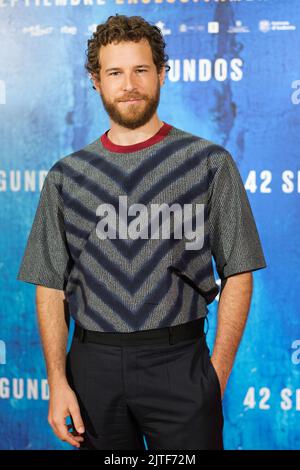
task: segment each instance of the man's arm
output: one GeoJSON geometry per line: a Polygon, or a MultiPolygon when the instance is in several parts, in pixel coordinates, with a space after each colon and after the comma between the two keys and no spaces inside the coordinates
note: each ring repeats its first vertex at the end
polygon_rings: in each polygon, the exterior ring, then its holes
{"type": "Polygon", "coordinates": [[[219,378],[221,388],[222,398],[233,366],[234,360],[240,343],[247,319],[250,307],[253,287],[253,277],[252,272],[247,272],[234,275],[227,278],[224,286],[221,292],[219,300],[217,328],[215,342],[211,360],[219,378]]]}
{"type": "Polygon", "coordinates": [[[37,285],[36,290],[36,305],[39,329],[45,358],[50,395],[48,421],[54,432],[60,439],[78,447],[83,438],[69,433],[65,421],[66,416],[71,415],[77,432],[82,432],[79,427],[84,427],[75,393],[69,386],[66,375],[66,350],[68,338],[69,320],[64,291],[37,285]]]}
{"type": "Polygon", "coordinates": [[[36,304],[39,330],[41,338],[46,365],[49,387],[60,382],[66,382],[65,368],[66,364],[66,350],[68,338],[68,321],[66,317],[65,302],[65,298],[64,291],[40,286],[36,286],[36,304]]]}

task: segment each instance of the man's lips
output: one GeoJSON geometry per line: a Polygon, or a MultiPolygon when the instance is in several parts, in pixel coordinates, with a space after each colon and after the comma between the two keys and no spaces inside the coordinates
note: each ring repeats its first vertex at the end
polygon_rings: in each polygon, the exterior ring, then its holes
{"type": "Polygon", "coordinates": [[[133,99],[125,100],[121,100],[121,102],[135,102],[142,101],[142,99],[138,98],[140,99],[133,99]]]}

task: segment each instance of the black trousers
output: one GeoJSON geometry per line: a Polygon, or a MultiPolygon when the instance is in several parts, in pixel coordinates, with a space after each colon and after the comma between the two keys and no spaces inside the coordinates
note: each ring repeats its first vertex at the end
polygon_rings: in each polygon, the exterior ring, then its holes
{"type": "MultiPolygon", "coordinates": [[[[149,339],[145,335],[145,341],[127,345],[104,344],[82,341],[74,335],[70,349],[67,355],[67,378],[78,399],[82,418],[85,425],[84,441],[81,445],[81,450],[116,450],[129,449],[194,450],[223,449],[223,428],[224,420],[219,380],[210,358],[210,353],[206,340],[206,334],[202,332],[202,336],[190,339],[182,339],[176,342],[170,337],[149,339]],[[143,436],[148,444],[145,448],[143,436]]],[[[116,332],[116,336],[124,334],[116,332]]]]}

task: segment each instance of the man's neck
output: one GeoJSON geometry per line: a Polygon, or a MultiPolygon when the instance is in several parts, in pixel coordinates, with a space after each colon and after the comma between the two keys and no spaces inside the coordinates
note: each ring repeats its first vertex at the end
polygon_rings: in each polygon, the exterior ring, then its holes
{"type": "Polygon", "coordinates": [[[147,124],[136,129],[129,129],[112,123],[111,127],[107,134],[107,136],[111,142],[117,145],[133,145],[146,140],[150,138],[158,132],[160,128],[164,126],[164,122],[157,118],[152,122],[147,123],[147,124]]]}

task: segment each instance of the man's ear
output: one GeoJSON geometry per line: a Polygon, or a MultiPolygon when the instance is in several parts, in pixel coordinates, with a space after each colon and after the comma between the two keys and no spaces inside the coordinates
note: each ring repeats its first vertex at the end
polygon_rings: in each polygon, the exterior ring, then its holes
{"type": "Polygon", "coordinates": [[[163,86],[165,79],[166,71],[164,66],[163,66],[160,71],[159,74],[160,86],[163,86]]]}
{"type": "Polygon", "coordinates": [[[100,94],[101,89],[99,76],[93,73],[91,73],[91,78],[96,89],[100,94]]]}

